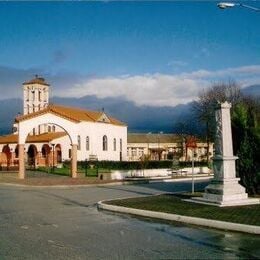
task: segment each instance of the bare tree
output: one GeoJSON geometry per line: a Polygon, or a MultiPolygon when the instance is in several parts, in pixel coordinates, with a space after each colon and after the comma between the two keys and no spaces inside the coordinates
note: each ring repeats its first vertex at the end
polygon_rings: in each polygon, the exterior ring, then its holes
{"type": "Polygon", "coordinates": [[[225,83],[221,83],[213,84],[211,87],[200,92],[198,96],[198,100],[193,103],[193,111],[196,118],[200,121],[203,126],[205,130],[205,134],[207,145],[207,162],[209,162],[209,148],[210,142],[214,142],[215,124],[215,108],[217,104],[226,101],[230,102],[233,106],[241,101],[242,96],[239,85],[234,81],[230,80],[229,82],[225,83]]]}

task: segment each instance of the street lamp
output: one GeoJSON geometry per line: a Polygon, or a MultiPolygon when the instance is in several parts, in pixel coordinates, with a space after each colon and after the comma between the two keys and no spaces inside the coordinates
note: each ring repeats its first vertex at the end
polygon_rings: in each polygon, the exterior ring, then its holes
{"type": "Polygon", "coordinates": [[[225,2],[221,2],[216,5],[221,9],[225,9],[232,8],[236,6],[243,7],[251,10],[256,12],[260,12],[260,9],[249,5],[247,5],[240,3],[225,2]]]}
{"type": "Polygon", "coordinates": [[[53,143],[51,143],[52,149],[52,173],[54,173],[54,150],[55,144],[53,143]]]}
{"type": "Polygon", "coordinates": [[[146,134],[147,144],[147,152],[148,162],[150,159],[149,146],[149,141],[150,143],[149,137],[152,133],[153,132],[149,132],[146,134]]]}
{"type": "Polygon", "coordinates": [[[163,131],[160,131],[158,134],[158,158],[159,162],[161,158],[160,147],[160,135],[164,134],[163,133],[163,131]]]}

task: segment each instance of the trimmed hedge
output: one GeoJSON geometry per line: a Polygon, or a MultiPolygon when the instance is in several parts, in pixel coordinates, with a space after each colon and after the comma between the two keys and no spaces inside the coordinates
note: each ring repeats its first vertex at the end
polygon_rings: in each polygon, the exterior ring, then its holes
{"type": "MultiPolygon", "coordinates": [[[[155,169],[168,168],[172,168],[173,164],[173,162],[168,160],[166,161],[146,161],[145,163],[140,161],[97,161],[93,162],[85,161],[78,161],[78,168],[80,168],[84,169],[87,167],[89,168],[91,164],[99,168],[114,170],[125,170],[146,169],[155,169]]],[[[191,162],[179,162],[179,168],[190,167],[191,167],[191,162]]],[[[207,162],[196,162],[193,164],[197,167],[199,167],[208,166],[207,162]]],[[[66,161],[63,163],[65,167],[70,167],[70,161],[66,161]]]]}

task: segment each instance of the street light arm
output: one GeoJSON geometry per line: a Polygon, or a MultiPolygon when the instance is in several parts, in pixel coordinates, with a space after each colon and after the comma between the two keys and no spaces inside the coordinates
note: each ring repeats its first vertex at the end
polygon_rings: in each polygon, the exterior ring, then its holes
{"type": "Polygon", "coordinates": [[[252,6],[247,5],[240,3],[239,5],[242,7],[244,7],[257,12],[260,12],[260,9],[252,6]]]}

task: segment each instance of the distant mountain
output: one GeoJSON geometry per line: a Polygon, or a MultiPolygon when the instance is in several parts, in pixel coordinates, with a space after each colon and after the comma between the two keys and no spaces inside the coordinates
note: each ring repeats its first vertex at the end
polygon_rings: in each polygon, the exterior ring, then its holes
{"type": "MultiPolygon", "coordinates": [[[[128,132],[151,132],[155,133],[161,131],[168,133],[175,131],[180,123],[191,122],[191,103],[184,105],[180,105],[173,107],[163,107],[141,106],[136,106],[133,102],[120,98],[98,98],[95,96],[87,96],[80,98],[65,98],[55,97],[49,102],[52,103],[61,104],[70,106],[79,107],[92,110],[97,110],[101,111],[104,107],[105,112],[128,124],[128,132]]],[[[11,131],[14,118],[17,114],[22,112],[22,99],[9,99],[0,101],[0,134],[10,133],[11,131]]]]}
{"type": "Polygon", "coordinates": [[[78,99],[72,98],[59,98],[57,97],[53,98],[53,103],[79,107],[89,109],[102,111],[102,108],[110,115],[115,117],[124,122],[128,125],[128,132],[157,132],[161,131],[166,132],[174,132],[174,125],[178,122],[182,121],[189,116],[191,107],[191,103],[184,105],[180,105],[173,107],[167,107],[139,106],[135,105],[133,102],[125,100],[124,98],[105,98],[101,99],[94,96],[86,96],[78,99]]]}
{"type": "Polygon", "coordinates": [[[11,132],[15,116],[19,114],[17,113],[22,113],[22,100],[20,99],[8,99],[4,100],[1,100],[0,103],[0,134],[6,134],[11,132]]]}
{"type": "Polygon", "coordinates": [[[260,96],[260,84],[256,84],[258,85],[252,85],[242,89],[243,90],[241,90],[243,94],[253,96],[260,96]]]}

